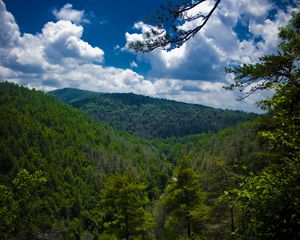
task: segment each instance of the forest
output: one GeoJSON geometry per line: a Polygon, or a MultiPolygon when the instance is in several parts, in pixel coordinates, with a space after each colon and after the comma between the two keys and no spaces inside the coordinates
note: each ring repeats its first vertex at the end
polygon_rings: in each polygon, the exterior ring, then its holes
{"type": "Polygon", "coordinates": [[[147,97],[131,93],[123,94],[96,93],[74,89],[64,89],[46,93],[7,82],[0,83],[0,239],[98,239],[104,240],[133,239],[137,240],[202,239],[245,239],[249,240],[264,239],[300,239],[300,71],[300,12],[294,14],[289,24],[280,30],[279,35],[282,41],[276,54],[262,56],[259,63],[226,68],[226,72],[235,75],[235,83],[226,87],[230,89],[246,89],[256,83],[250,92],[272,89],[275,94],[259,103],[265,114],[255,114],[238,111],[215,109],[203,106],[147,97]]]}
{"type": "Polygon", "coordinates": [[[79,109],[91,117],[99,121],[105,122],[115,128],[121,130],[146,138],[158,138],[179,137],[206,132],[217,132],[227,127],[230,127],[240,122],[247,121],[254,119],[257,115],[253,113],[248,113],[241,111],[237,111],[216,109],[200,105],[177,102],[165,99],[160,99],[138,95],[131,93],[118,93],[104,94],[74,89],[60,89],[49,93],[79,109]]]}
{"type": "MultiPolygon", "coordinates": [[[[161,197],[176,183],[172,181],[181,169],[187,172],[188,183],[196,187],[194,190],[203,209],[194,209],[195,214],[205,213],[204,217],[211,222],[202,229],[193,230],[193,232],[204,232],[209,235],[229,234],[228,210],[226,204],[219,205],[218,199],[227,187],[222,171],[226,164],[232,166],[232,172],[235,165],[254,161],[256,157],[251,153],[254,149],[259,150],[263,148],[255,133],[258,127],[256,122],[243,122],[234,127],[225,129],[217,133],[208,132],[181,138],[153,139],[144,139],[113,128],[104,123],[97,122],[78,110],[52,96],[9,83],[1,83],[1,168],[1,207],[1,233],[3,239],[88,239],[97,236],[101,239],[123,239],[126,230],[119,232],[124,222],[124,214],[122,208],[128,206],[129,216],[130,236],[139,236],[143,239],[152,238],[172,238],[184,230],[184,220],[174,229],[161,223],[166,210],[161,197]],[[218,219],[211,211],[222,213],[224,222],[220,224],[218,219]],[[134,194],[127,196],[132,190],[134,194]],[[211,183],[217,184],[214,188],[211,183]]],[[[187,200],[190,204],[195,205],[191,200],[187,200]]],[[[175,216],[170,215],[170,222],[175,216]]]]}

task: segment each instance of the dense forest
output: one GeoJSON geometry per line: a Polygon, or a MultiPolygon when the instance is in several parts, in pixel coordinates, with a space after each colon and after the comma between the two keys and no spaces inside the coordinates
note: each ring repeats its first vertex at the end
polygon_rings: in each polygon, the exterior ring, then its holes
{"type": "MultiPolygon", "coordinates": [[[[212,169],[212,161],[222,161],[229,164],[251,161],[248,157],[249,151],[260,148],[260,144],[248,146],[245,141],[255,140],[255,123],[246,123],[224,130],[219,133],[206,133],[178,139],[176,138],[147,140],[113,129],[109,126],[91,119],[78,110],[53,97],[37,91],[31,90],[9,83],[0,83],[1,96],[1,180],[7,187],[2,186],[2,194],[11,191],[7,198],[1,199],[2,203],[8,202],[13,205],[1,213],[6,214],[1,223],[1,230],[4,238],[38,238],[43,239],[47,236],[55,239],[78,238],[85,236],[102,236],[106,231],[106,207],[102,200],[102,192],[106,182],[111,178],[122,183],[133,181],[144,190],[150,222],[148,235],[161,237],[167,233],[174,237],[174,230],[169,229],[169,234],[163,225],[154,226],[154,217],[162,218],[159,198],[170,182],[170,177],[175,174],[174,169],[184,157],[188,159],[191,169],[212,169]],[[16,185],[20,178],[24,178],[28,185],[16,185]],[[14,211],[13,217],[6,211],[14,211]],[[210,163],[204,161],[208,156],[210,163]],[[42,181],[42,185],[34,186],[42,181]]],[[[209,193],[211,187],[207,182],[208,178],[202,176],[198,181],[203,182],[201,193],[209,193]]],[[[228,230],[224,229],[228,221],[228,217],[225,213],[223,225],[217,226],[224,235],[228,230]]],[[[220,184],[217,196],[209,197],[205,201],[216,201],[223,189],[220,184]]],[[[206,205],[207,209],[215,207],[215,203],[206,205]]],[[[207,234],[213,234],[207,225],[207,234]]],[[[116,193],[118,186],[113,191],[114,198],[116,193]]]]}
{"type": "Polygon", "coordinates": [[[268,112],[261,116],[239,112],[218,110],[207,107],[154,99],[132,94],[101,94],[71,89],[66,89],[57,92],[64,101],[45,93],[6,82],[0,84],[0,239],[7,239],[146,239],[212,239],[261,240],[270,239],[288,239],[295,240],[300,238],[300,95],[299,72],[300,48],[300,13],[295,13],[287,26],[281,29],[279,35],[282,41],[276,54],[263,56],[257,64],[246,64],[225,70],[235,76],[235,82],[226,88],[248,90],[247,95],[259,90],[273,89],[274,95],[262,101],[259,106],[268,112]],[[182,128],[176,129],[176,122],[169,119],[182,118],[182,128]],[[99,118],[100,112],[114,112],[106,119],[99,118]],[[189,128],[189,118],[198,121],[189,128]],[[139,130],[140,126],[150,127],[144,133],[139,130]],[[146,121],[146,115],[153,121],[154,125],[146,121]],[[161,129],[150,134],[155,127],[161,129]],[[256,83],[255,88],[246,88],[256,83]],[[114,122],[111,127],[106,121],[114,122]],[[127,127],[133,121],[134,127],[127,127]],[[128,120],[127,115],[134,119],[128,120]]]}
{"type": "MultiPolygon", "coordinates": [[[[100,228],[98,220],[101,214],[100,193],[106,176],[115,172],[125,172],[129,171],[138,174],[140,179],[149,183],[147,190],[150,197],[156,197],[159,191],[158,187],[165,185],[171,171],[168,163],[164,161],[164,157],[157,148],[136,137],[116,131],[104,124],[96,123],[77,110],[55,99],[40,92],[33,91],[7,83],[1,83],[0,87],[1,111],[1,146],[0,150],[1,162],[1,181],[12,187],[11,182],[22,168],[31,173],[40,170],[47,181],[43,187],[45,191],[33,201],[28,202],[28,212],[23,214],[35,214],[35,219],[20,217],[18,223],[13,219],[1,219],[1,234],[10,235],[17,231],[16,238],[22,238],[22,234],[31,234],[26,237],[37,235],[39,228],[34,224],[41,223],[45,233],[55,227],[57,232],[61,233],[64,237],[73,235],[65,235],[64,231],[70,232],[75,236],[80,230],[82,225],[87,224],[91,230],[100,228]],[[33,211],[31,204],[38,204],[33,211]],[[13,227],[7,223],[15,223],[13,227]],[[41,213],[36,209],[42,209],[41,213]],[[155,181],[163,181],[159,183],[155,181]]],[[[24,200],[23,196],[19,196],[19,201],[24,200]]],[[[0,199],[4,201],[9,199],[0,199]]]]}
{"type": "Polygon", "coordinates": [[[49,93],[79,109],[96,120],[104,121],[113,127],[139,136],[149,138],[158,137],[163,138],[175,136],[182,136],[212,131],[217,132],[226,127],[234,126],[236,124],[243,121],[247,121],[255,118],[257,114],[238,111],[216,109],[200,105],[183,103],[174,101],[143,96],[130,93],[118,93],[104,94],[74,89],[59,89],[49,93]]]}

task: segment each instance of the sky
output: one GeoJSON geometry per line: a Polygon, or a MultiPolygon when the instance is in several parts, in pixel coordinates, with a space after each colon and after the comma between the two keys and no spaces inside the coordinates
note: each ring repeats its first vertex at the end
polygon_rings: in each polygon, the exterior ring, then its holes
{"type": "MultiPolygon", "coordinates": [[[[246,63],[256,63],[261,55],[276,53],[279,41],[277,34],[278,28],[285,25],[291,17],[291,12],[300,6],[300,0],[293,1],[294,5],[290,5],[287,0],[222,0],[218,8],[204,28],[195,37],[179,48],[170,51],[158,49],[146,54],[136,53],[127,47],[131,42],[143,39],[142,33],[150,27],[144,20],[162,4],[166,4],[168,0],[132,0],[128,1],[120,0],[111,1],[93,0],[25,0],[0,0],[0,81],[8,81],[47,92],[56,89],[70,87],[100,92],[131,92],[150,96],[206,105],[217,108],[260,112],[255,103],[271,93],[259,92],[242,101],[236,101],[239,93],[224,90],[223,87],[233,82],[233,76],[224,73],[224,67],[246,63]]],[[[195,11],[210,9],[212,0],[208,0],[195,11]]],[[[191,22],[181,27],[188,29],[195,26],[198,22],[191,22]]]]}

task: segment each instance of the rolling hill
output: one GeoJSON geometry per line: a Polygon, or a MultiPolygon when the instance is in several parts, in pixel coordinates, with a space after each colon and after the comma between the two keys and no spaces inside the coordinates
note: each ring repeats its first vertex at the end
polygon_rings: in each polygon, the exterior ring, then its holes
{"type": "Polygon", "coordinates": [[[253,119],[258,116],[253,113],[248,113],[241,111],[237,111],[216,109],[201,105],[178,102],[170,100],[153,98],[148,96],[138,95],[131,93],[97,93],[83,90],[66,88],[49,92],[49,93],[79,109],[96,120],[105,122],[114,128],[128,132],[142,137],[151,138],[159,137],[160,138],[175,137],[208,132],[217,132],[227,127],[233,126],[238,123],[253,119]]]}

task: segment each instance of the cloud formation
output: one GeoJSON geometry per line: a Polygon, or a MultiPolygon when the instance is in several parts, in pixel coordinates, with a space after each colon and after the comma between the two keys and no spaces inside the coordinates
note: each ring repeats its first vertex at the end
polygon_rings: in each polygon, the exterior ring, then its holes
{"type": "Polygon", "coordinates": [[[73,9],[73,5],[69,3],[67,3],[59,10],[55,9],[54,11],[53,9],[53,14],[56,18],[58,20],[65,20],[73,22],[78,24],[84,22],[88,23],[89,22],[88,20],[84,18],[85,11],[83,10],[79,10],[73,9]]]}
{"type": "Polygon", "coordinates": [[[133,68],[137,68],[138,66],[138,65],[135,61],[131,61],[133,62],[130,62],[130,67],[133,68]]]}
{"type": "MultiPolygon", "coordinates": [[[[76,24],[70,20],[60,20],[56,22],[49,22],[45,24],[40,33],[34,35],[25,33],[22,37],[18,26],[12,14],[7,11],[4,3],[0,0],[0,27],[1,31],[0,40],[0,81],[11,81],[29,87],[47,91],[52,90],[57,88],[70,87],[106,92],[133,92],[147,94],[154,94],[155,92],[153,84],[142,76],[129,69],[123,69],[112,67],[105,67],[101,65],[104,59],[104,51],[98,47],[94,47],[82,40],[83,26],[76,24]]],[[[136,63],[132,62],[131,67],[137,67],[136,63]]],[[[68,11],[73,10],[67,7],[68,11]]]]}
{"type": "MultiPolygon", "coordinates": [[[[266,0],[233,0],[231,1],[222,1],[219,7],[202,30],[194,37],[180,47],[169,51],[165,50],[157,49],[150,53],[137,58],[138,59],[150,63],[151,69],[148,75],[150,79],[163,89],[170,89],[163,95],[169,98],[204,104],[216,107],[238,108],[242,105],[244,109],[254,109],[255,102],[269,95],[271,93],[258,93],[254,96],[241,102],[237,102],[233,101],[233,94],[223,90],[222,86],[233,82],[233,77],[224,73],[224,68],[233,65],[238,65],[244,63],[254,63],[258,61],[260,56],[275,52],[279,43],[278,32],[279,27],[283,26],[287,23],[291,16],[291,12],[296,9],[289,8],[281,9],[274,1],[266,0]],[[241,28],[244,32],[241,35],[241,28]]],[[[125,48],[127,48],[131,42],[144,39],[143,33],[152,26],[139,22],[134,25],[134,30],[140,30],[133,33],[126,32],[125,37],[126,43],[125,48]]],[[[208,12],[213,6],[214,1],[206,1],[195,9],[190,10],[189,15],[194,15],[200,11],[208,12]]],[[[201,24],[197,21],[192,21],[185,24],[180,28],[187,30],[201,24]]]]}
{"type": "MultiPolygon", "coordinates": [[[[279,27],[284,25],[289,21],[291,8],[287,13],[280,9],[272,2],[268,0],[233,0],[231,1],[222,1],[218,9],[214,13],[206,25],[196,36],[179,48],[174,49],[170,51],[164,50],[156,50],[143,56],[143,59],[149,62],[152,68],[149,76],[155,78],[172,78],[184,80],[227,82],[224,72],[224,67],[232,64],[253,63],[261,56],[275,51],[279,42],[277,35],[279,27]],[[248,39],[241,39],[238,35],[236,28],[241,27],[242,23],[248,34],[248,39]],[[270,11],[276,11],[276,15],[271,20],[270,11]]],[[[125,33],[126,47],[133,41],[144,39],[143,35],[150,26],[140,22],[134,25],[134,29],[139,29],[141,32],[129,33],[125,33]]],[[[196,9],[191,9],[188,15],[194,15],[201,9],[202,12],[209,11],[213,5],[213,1],[206,1],[202,4],[198,5],[196,9]]],[[[185,30],[191,29],[199,25],[201,20],[196,20],[184,24],[180,27],[185,30]]]]}
{"type": "MultiPolygon", "coordinates": [[[[65,87],[72,87],[103,92],[133,92],[157,97],[166,98],[187,102],[198,103],[214,107],[257,111],[254,103],[261,98],[259,94],[243,102],[235,102],[235,93],[226,91],[222,88],[225,83],[233,79],[229,76],[224,76],[223,67],[234,62],[254,62],[261,54],[273,51],[278,43],[276,28],[287,22],[289,17],[285,12],[278,10],[278,14],[271,20],[266,17],[266,12],[274,7],[265,0],[253,0],[261,4],[263,11],[255,12],[248,3],[249,1],[241,0],[225,1],[222,10],[227,9],[224,16],[219,11],[201,33],[180,48],[169,51],[155,51],[144,57],[152,66],[148,79],[130,69],[103,66],[105,53],[101,48],[91,45],[82,39],[84,18],[84,11],[74,10],[71,4],[67,4],[60,9],[53,12],[57,20],[56,22],[49,22],[44,25],[40,33],[32,34],[21,34],[18,26],[12,14],[7,11],[4,2],[0,0],[0,81],[10,81],[32,88],[47,91],[65,87]],[[238,24],[244,24],[250,35],[250,39],[240,39],[234,29],[238,24]],[[239,11],[245,15],[240,17],[239,11]],[[238,9],[232,8],[239,5],[238,9]]],[[[127,44],[142,37],[141,33],[126,33],[127,44]]],[[[140,22],[135,24],[135,28],[144,31],[150,26],[140,22]]],[[[131,61],[130,68],[138,68],[139,64],[135,61],[131,61]]]]}

